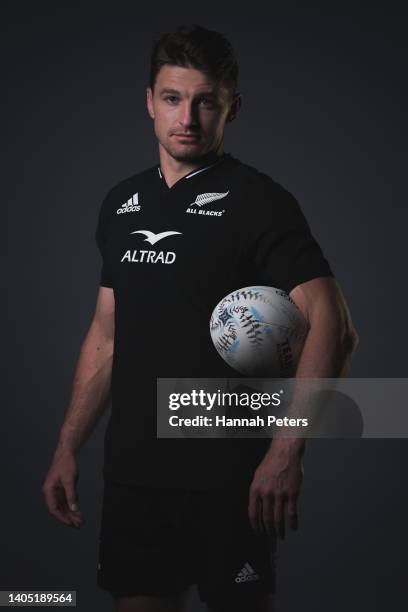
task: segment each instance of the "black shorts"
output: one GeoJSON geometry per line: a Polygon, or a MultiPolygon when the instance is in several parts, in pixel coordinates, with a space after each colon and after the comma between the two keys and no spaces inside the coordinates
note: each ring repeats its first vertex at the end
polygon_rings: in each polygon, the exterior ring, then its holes
{"type": "Polygon", "coordinates": [[[200,598],[211,607],[235,603],[253,605],[267,594],[275,591],[276,538],[253,530],[248,519],[248,491],[191,491],[134,486],[105,482],[100,533],[97,584],[117,597],[143,596],[166,597],[179,595],[191,585],[196,583],[200,598]]]}

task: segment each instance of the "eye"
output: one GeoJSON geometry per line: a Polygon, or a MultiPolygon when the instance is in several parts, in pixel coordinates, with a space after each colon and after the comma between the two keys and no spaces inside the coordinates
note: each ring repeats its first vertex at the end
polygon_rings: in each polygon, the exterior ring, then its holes
{"type": "Polygon", "coordinates": [[[203,97],[199,99],[200,104],[201,103],[203,103],[204,106],[208,108],[213,108],[215,105],[214,101],[211,99],[204,97],[203,97]]]}
{"type": "Polygon", "coordinates": [[[174,104],[178,99],[177,96],[171,95],[167,96],[164,99],[170,103],[170,104],[174,104]]]}

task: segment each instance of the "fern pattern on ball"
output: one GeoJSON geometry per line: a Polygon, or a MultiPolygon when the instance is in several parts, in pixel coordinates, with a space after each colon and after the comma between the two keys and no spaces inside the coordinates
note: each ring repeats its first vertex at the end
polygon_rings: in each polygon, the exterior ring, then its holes
{"type": "Polygon", "coordinates": [[[308,331],[308,325],[300,311],[288,294],[278,287],[254,286],[235,290],[223,298],[214,309],[210,321],[210,332],[215,347],[220,356],[236,370],[246,375],[264,375],[285,376],[295,365],[308,331]]]}

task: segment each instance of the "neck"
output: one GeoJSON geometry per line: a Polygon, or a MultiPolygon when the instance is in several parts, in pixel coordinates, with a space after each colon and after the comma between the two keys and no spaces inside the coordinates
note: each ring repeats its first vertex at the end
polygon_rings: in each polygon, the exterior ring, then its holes
{"type": "Polygon", "coordinates": [[[169,155],[160,143],[159,145],[160,168],[168,186],[171,187],[181,178],[204,166],[213,164],[221,157],[225,154],[222,147],[217,151],[213,151],[193,161],[184,161],[178,160],[169,155]]]}

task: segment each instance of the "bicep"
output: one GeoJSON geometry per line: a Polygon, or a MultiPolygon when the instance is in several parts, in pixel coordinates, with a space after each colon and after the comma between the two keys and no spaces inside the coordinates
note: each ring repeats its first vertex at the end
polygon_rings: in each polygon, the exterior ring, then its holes
{"type": "Polygon", "coordinates": [[[97,298],[95,311],[93,320],[93,324],[97,325],[102,335],[109,341],[113,341],[114,337],[115,319],[115,303],[114,292],[112,288],[103,286],[100,286],[97,298]]]}

